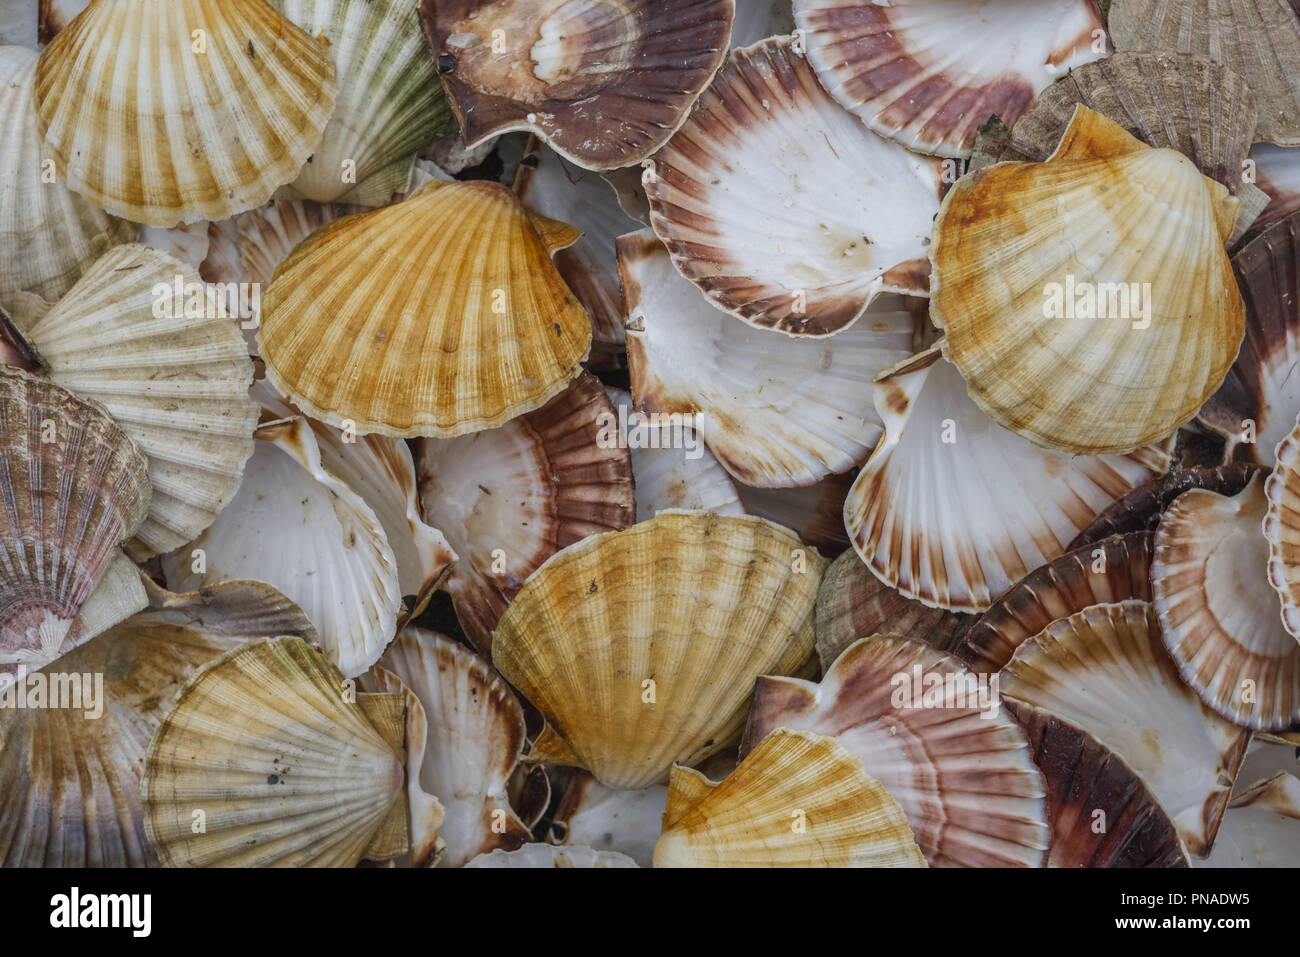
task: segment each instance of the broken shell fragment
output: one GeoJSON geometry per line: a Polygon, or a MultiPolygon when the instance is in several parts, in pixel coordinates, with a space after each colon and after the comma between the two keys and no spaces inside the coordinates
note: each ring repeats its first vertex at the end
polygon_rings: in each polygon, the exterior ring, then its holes
{"type": "Polygon", "coordinates": [[[614,414],[597,379],[584,372],[568,389],[542,407],[500,427],[450,439],[423,439],[417,446],[417,470],[422,508],[428,520],[444,531],[461,560],[451,570],[446,587],[454,603],[458,620],[475,647],[486,656],[491,652],[491,636],[502,613],[528,577],[556,552],[590,535],[626,528],[636,520],[632,473],[628,450],[607,434],[614,414]]]}
{"type": "Polygon", "coordinates": [[[959,611],[981,611],[1030,571],[1063,555],[1066,544],[1102,510],[1117,498],[1168,467],[1170,443],[1143,448],[1128,455],[1074,456],[1040,447],[1001,427],[975,406],[959,373],[935,348],[901,364],[876,381],[876,407],[885,423],[885,436],[860,473],[845,503],[845,521],[860,557],[888,585],[928,605],[959,611]]]}
{"type": "Polygon", "coordinates": [[[1228,440],[1227,456],[1272,467],[1275,449],[1294,426],[1296,414],[1300,411],[1300,382],[1295,374],[1300,361],[1300,311],[1296,308],[1300,290],[1300,211],[1274,223],[1233,256],[1232,265],[1246,306],[1246,327],[1242,346],[1220,389],[1202,406],[1198,420],[1228,440]]]}
{"type": "Polygon", "coordinates": [[[247,392],[254,376],[241,333],[193,268],[154,248],[131,244],[115,247],[98,260],[63,299],[23,333],[44,360],[52,378],[64,387],[103,403],[148,459],[153,494],[148,515],[127,551],[139,559],[178,548],[207,528],[235,496],[252,450],[259,409],[247,392]]]}
{"type": "Polygon", "coordinates": [[[1289,634],[1300,638],[1300,423],[1276,448],[1277,463],[1265,486],[1268,505],[1262,527],[1269,546],[1268,579],[1280,598],[1282,621],[1289,634]]]}
{"type": "Polygon", "coordinates": [[[0,285],[0,304],[7,304],[13,292],[32,292],[50,303],[58,299],[102,253],[114,245],[136,239],[137,226],[108,215],[66,187],[53,160],[47,158],[37,126],[32,99],[37,53],[19,46],[0,46],[0,285]]]}
{"type": "Polygon", "coordinates": [[[376,663],[394,636],[402,596],[395,557],[379,519],[363,498],[324,467],[319,443],[304,419],[296,418],[268,424],[257,431],[256,447],[235,500],[192,544],[162,558],[169,588],[187,590],[234,578],[254,578],[272,584],[302,607],[320,633],[321,646],[347,677],[356,677],[376,663]]]}
{"type": "Polygon", "coordinates": [[[1117,50],[1166,50],[1211,57],[1245,78],[1256,96],[1259,109],[1257,139],[1285,146],[1300,145],[1300,28],[1300,12],[1291,4],[1269,0],[1114,0],[1107,20],[1111,38],[1117,50]]]}
{"type": "Polygon", "coordinates": [[[607,786],[633,790],[662,782],[674,762],[692,765],[723,749],[740,730],[754,679],[761,674],[795,674],[813,655],[813,602],[825,561],[786,530],[758,518],[719,516],[698,512],[664,512],[627,530],[592,536],[557,553],[532,574],[502,617],[493,638],[493,663],[541,713],[548,724],[527,758],[531,762],[585,767],[607,786]]]}
{"type": "Polygon", "coordinates": [[[1068,617],[1091,606],[1135,599],[1150,601],[1151,593],[1149,580],[1154,538],[1149,532],[1135,532],[1076,548],[1032,571],[1008,590],[970,627],[954,651],[977,672],[996,672],[1006,666],[1022,643],[1039,633],[1054,621],[1068,617]]]}
{"type": "Polygon", "coordinates": [[[833,561],[824,574],[817,598],[815,627],[817,649],[823,671],[828,671],[836,659],[850,646],[860,639],[874,635],[891,635],[926,643],[942,651],[949,651],[974,618],[970,615],[930,607],[917,600],[907,598],[880,580],[862,561],[855,551],[850,549],[833,561]]]}
{"type": "Polygon", "coordinates": [[[518,763],[525,739],[524,714],[512,691],[486,661],[441,634],[409,627],[392,645],[382,662],[415,694],[429,722],[418,781],[424,791],[437,797],[446,813],[437,832],[447,849],[438,865],[458,868],[477,855],[499,848],[512,851],[532,838],[528,828],[511,808],[506,791],[508,781],[518,763]]]}
{"type": "Polygon", "coordinates": [[[1244,490],[1231,498],[1203,490],[1192,490],[1179,497],[1162,518],[1155,536],[1155,552],[1151,570],[1153,602],[1160,624],[1160,633],[1183,678],[1210,708],[1234,724],[1262,730],[1283,730],[1300,721],[1300,642],[1283,628],[1277,593],[1269,586],[1267,574],[1269,547],[1260,529],[1268,506],[1263,478],[1257,475],[1244,490]]]}
{"type": "Polygon", "coordinates": [[[660,785],[638,790],[608,789],[587,772],[571,768],[571,774],[553,815],[548,841],[559,846],[591,847],[599,851],[611,851],[628,855],[641,867],[652,866],[654,846],[661,832],[667,797],[667,787],[660,785]]]}
{"type": "Polygon", "coordinates": [[[1049,840],[1044,782],[1034,764],[1024,735],[1012,716],[1001,713],[996,684],[969,671],[960,661],[921,643],[884,635],[861,639],[842,654],[818,684],[791,678],[758,677],[741,754],[777,727],[831,737],[862,762],[863,769],[884,787],[902,809],[929,866],[1000,867],[1033,867],[1042,865],[1049,840]]]}
{"type": "Polygon", "coordinates": [[[629,166],[655,153],[679,127],[725,56],[734,10],[733,0],[520,0],[422,0],[419,9],[424,29],[468,147],[507,131],[532,131],[568,160],[590,170],[629,166]]]}
{"type": "Polygon", "coordinates": [[[832,337],[782,342],[774,352],[772,334],[745,326],[711,306],[674,270],[663,245],[646,230],[618,239],[626,311],[631,386],[638,410],[682,419],[693,426],[729,474],[753,488],[813,485],[830,474],[848,471],[868,456],[880,434],[880,418],[871,401],[869,383],[876,374],[904,358],[910,350],[913,320],[895,296],[879,303],[862,321],[832,337]]]}
{"type": "Polygon", "coordinates": [[[417,152],[454,128],[455,122],[436,76],[435,64],[427,49],[413,2],[401,0],[272,0],[274,6],[287,18],[326,47],[339,81],[333,110],[320,141],[297,178],[284,190],[287,195],[321,202],[349,202],[381,206],[406,187],[417,152]]]}
{"type": "Polygon", "coordinates": [[[867,130],[825,94],[805,59],[789,38],[772,38],[733,53],[685,125],[655,157],[644,178],[654,230],[667,245],[675,267],[717,307],[756,327],[798,336],[829,336],[855,324],[881,290],[926,295],[930,268],[927,254],[932,220],[939,207],[942,172],[940,161],[914,154],[867,130]]]}
{"type": "Polygon", "coordinates": [[[1166,437],[1191,418],[1225,378],[1244,334],[1244,307],[1224,250],[1239,204],[1222,185],[1208,179],[1180,152],[1149,148],[1100,115],[1079,105],[1059,148],[1046,163],[1001,163],[964,177],[948,192],[934,229],[931,319],[945,331],[944,354],[959,368],[975,403],[1003,426],[1040,445],[1080,454],[1123,453],[1166,437]]]}
{"type": "Polygon", "coordinates": [[[1249,163],[1253,165],[1254,178],[1257,185],[1269,197],[1269,202],[1252,227],[1252,234],[1262,230],[1273,223],[1286,217],[1300,208],[1300,150],[1275,146],[1265,143],[1256,143],[1249,153],[1249,163]]]}
{"type": "Polygon", "coordinates": [[[1028,738],[1034,760],[1047,783],[1052,837],[1047,860],[1048,867],[1184,868],[1190,865],[1172,821],[1136,774],[1123,761],[1088,734],[1034,707],[1007,701],[1006,708],[1020,722],[1028,738]]]}
{"type": "Polygon", "coordinates": [[[654,867],[768,867],[791,866],[851,867],[925,867],[925,862],[898,804],[880,783],[864,772],[861,761],[834,739],[814,734],[779,729],[761,741],[731,775],[715,786],[690,769],[674,767],[665,827],[654,852],[654,867]],[[689,789],[675,800],[671,792],[689,789]]]}
{"type": "Polygon", "coordinates": [[[148,225],[165,227],[204,219],[217,221],[265,202],[277,187],[292,180],[319,142],[335,104],[335,74],[324,46],[276,12],[265,0],[229,0],[218,5],[198,0],[118,0],[93,4],[55,37],[41,55],[36,72],[35,101],[39,127],[70,188],[109,213],[148,225]],[[152,78],[150,83],[136,82],[141,69],[152,78]]]}
{"type": "Polygon", "coordinates": [[[795,20],[818,78],[832,97],[876,131],[918,151],[952,157],[969,156],[978,128],[993,114],[1010,124],[1033,103],[1035,96],[1057,76],[1106,54],[1104,27],[1091,0],[1000,0],[996,3],[961,0],[936,4],[925,0],[896,0],[888,4],[838,0],[794,0],[795,20]]]}
{"type": "Polygon", "coordinates": [[[1208,709],[1182,681],[1159,636],[1159,623],[1150,603],[1132,600],[1093,606],[1048,626],[1044,631],[1020,645],[1010,663],[1000,672],[1002,696],[1036,707],[1094,737],[1131,767],[1173,820],[1188,852],[1203,857],[1211,848],[1251,732],[1234,727],[1208,709]]]}
{"type": "Polygon", "coordinates": [[[191,678],[150,742],[141,784],[146,832],[163,866],[355,866],[364,857],[380,860],[404,853],[407,842],[404,757],[404,703],[400,695],[356,696],[330,661],[299,638],[255,638],[203,666],[191,678]],[[205,828],[197,833],[192,826],[195,811],[203,812],[205,828]]]}
{"type": "Polygon", "coordinates": [[[1194,866],[1213,868],[1243,867],[1258,868],[1294,867],[1295,855],[1300,846],[1300,778],[1281,770],[1267,779],[1258,782],[1233,798],[1226,812],[1212,852],[1204,862],[1195,862],[1194,866]]]}
{"type": "Polygon", "coordinates": [[[144,456],[101,405],[78,397],[50,381],[10,368],[0,368],[0,525],[0,663],[43,663],[56,658],[64,644],[71,648],[88,638],[76,618],[118,553],[117,547],[131,536],[147,514],[151,490],[144,456]]]}
{"type": "MultiPolygon", "coordinates": [[[[296,635],[312,642],[316,633],[300,610],[271,587],[255,582],[224,582],[200,592],[174,596],[150,584],[149,608],[62,658],[55,667],[30,674],[21,682],[28,696],[42,682],[50,695],[42,707],[0,707],[0,779],[7,783],[0,791],[0,864],[6,867],[157,867],[158,857],[145,835],[139,780],[152,734],[175,703],[187,678],[201,665],[264,633],[296,635]],[[73,690],[71,701],[55,702],[54,690],[62,683],[73,690]]],[[[16,685],[0,693],[0,699],[19,693],[16,685]]]]}
{"type": "Polygon", "coordinates": [[[271,382],[298,408],[329,425],[399,437],[428,436],[449,437],[495,427],[544,404],[577,376],[591,341],[591,323],[550,261],[554,251],[574,243],[580,231],[528,212],[507,188],[484,181],[448,183],[434,180],[400,203],[333,222],[301,243],[281,265],[263,299],[258,344],[271,382]]]}

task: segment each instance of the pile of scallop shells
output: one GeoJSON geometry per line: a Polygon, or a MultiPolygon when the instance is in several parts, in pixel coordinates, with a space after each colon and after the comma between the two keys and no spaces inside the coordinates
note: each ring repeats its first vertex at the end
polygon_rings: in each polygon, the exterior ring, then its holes
{"type": "Polygon", "coordinates": [[[1297,866],[1300,856],[1300,5],[1286,0],[241,0],[0,0],[0,861],[9,866],[1297,866]]]}

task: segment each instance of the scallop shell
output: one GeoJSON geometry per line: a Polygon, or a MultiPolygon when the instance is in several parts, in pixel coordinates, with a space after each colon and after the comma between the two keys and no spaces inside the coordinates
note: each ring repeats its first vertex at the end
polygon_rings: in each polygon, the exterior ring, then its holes
{"type": "Polygon", "coordinates": [[[544,406],[499,428],[450,439],[425,439],[418,444],[417,469],[423,514],[445,532],[461,560],[452,570],[446,586],[453,599],[458,619],[475,648],[490,655],[492,630],[526,578],[555,552],[590,535],[629,527],[636,519],[631,463],[626,449],[602,438],[612,412],[599,381],[584,372],[568,389],[544,406]]]}
{"type": "Polygon", "coordinates": [[[851,546],[843,522],[844,503],[856,476],[856,471],[826,477],[816,484],[802,487],[769,489],[738,485],[741,500],[747,512],[791,529],[804,541],[816,548],[827,558],[835,558],[851,546]]]}
{"type": "Polygon", "coordinates": [[[147,457],[154,491],[149,513],[128,550],[138,559],[175,549],[206,529],[235,496],[252,449],[258,411],[248,392],[254,372],[238,329],[209,296],[196,270],[160,251],[136,244],[114,247],[96,262],[57,305],[23,332],[42,357],[53,379],[70,390],[102,402],[147,457]]]}
{"type": "Polygon", "coordinates": [[[958,660],[923,644],[891,636],[876,636],[858,641],[838,657],[820,684],[788,678],[759,677],[756,684],[741,754],[778,728],[829,736],[843,745],[899,804],[930,867],[1041,867],[1049,842],[1044,781],[1032,761],[1026,738],[1013,718],[1001,713],[995,682],[979,679],[958,660]]]}
{"type": "Polygon", "coordinates": [[[591,340],[591,324],[550,261],[551,254],[576,240],[578,230],[527,212],[511,192],[498,184],[480,181],[461,183],[430,182],[399,204],[336,221],[301,243],[281,265],[263,299],[258,345],[272,383],[304,412],[333,426],[400,437],[423,435],[449,437],[499,426],[555,397],[579,372],[591,340]]]}
{"type": "Polygon", "coordinates": [[[1134,770],[1173,820],[1189,853],[1203,857],[1212,845],[1250,734],[1234,727],[1203,706],[1194,693],[1184,685],[1160,640],[1156,614],[1147,602],[1132,600],[1093,606],[1054,623],[1022,645],[1000,675],[1002,697],[1036,707],[1094,737],[1134,770]]]}
{"type": "Polygon", "coordinates": [[[555,266],[589,314],[593,328],[591,368],[614,369],[623,365],[622,354],[626,347],[615,242],[617,237],[640,224],[621,210],[615,194],[599,174],[573,166],[558,155],[543,148],[537,138],[531,138],[525,158],[516,175],[513,188],[527,207],[539,214],[571,224],[583,230],[583,236],[573,245],[556,253],[555,266]]]}
{"type": "Polygon", "coordinates": [[[1135,0],[1114,0],[1108,18],[1109,33],[1117,50],[1167,50],[1212,57],[1246,79],[1257,98],[1259,113],[1256,138],[1280,145],[1300,145],[1300,10],[1276,0],[1135,0]]]}
{"type": "Polygon", "coordinates": [[[1149,577],[1154,545],[1152,533],[1140,531],[1078,547],[1035,569],[1009,589],[970,627],[953,652],[978,672],[995,672],[1007,666],[1018,648],[1057,620],[1069,617],[1091,606],[1134,599],[1149,601],[1151,597],[1149,577]]]}
{"type": "Polygon", "coordinates": [[[47,45],[58,32],[64,28],[89,5],[89,0],[38,0],[38,38],[41,45],[47,45]]]}
{"type": "Polygon", "coordinates": [[[980,611],[1033,569],[1064,554],[1066,544],[1106,506],[1137,485],[1169,467],[1169,444],[1144,448],[1126,456],[1074,456],[1041,448],[1002,428],[977,408],[956,368],[933,349],[897,366],[876,382],[876,406],[885,424],[885,436],[857,478],[845,505],[845,521],[859,555],[885,583],[926,604],[957,611],[980,611]]]}
{"type": "Polygon", "coordinates": [[[53,660],[63,646],[72,647],[87,638],[75,620],[117,554],[117,546],[130,537],[143,520],[149,506],[150,485],[144,456],[99,404],[78,398],[58,385],[15,369],[0,369],[0,479],[0,651],[0,662],[43,662],[53,660]]]}
{"type": "Polygon", "coordinates": [[[1155,529],[1162,514],[1178,496],[1191,489],[1202,488],[1224,495],[1233,495],[1242,490],[1260,469],[1252,465],[1232,464],[1215,467],[1197,467],[1185,468],[1177,464],[1163,477],[1140,485],[1101,512],[1068,546],[1071,551],[1116,535],[1126,535],[1132,532],[1155,529]]]}
{"type": "Polygon", "coordinates": [[[683,424],[679,431],[682,441],[674,442],[672,426],[652,424],[652,420],[637,413],[631,394],[620,389],[606,388],[613,412],[619,417],[619,440],[628,448],[634,478],[637,520],[646,520],[664,510],[677,509],[710,511],[722,515],[746,514],[736,485],[691,426],[683,424]]]}
{"type": "Polygon", "coordinates": [[[1262,528],[1269,547],[1268,578],[1281,600],[1281,613],[1284,626],[1289,633],[1300,638],[1300,548],[1296,545],[1300,535],[1300,423],[1276,448],[1277,463],[1265,486],[1268,505],[1262,528]]]}
{"type": "Polygon", "coordinates": [[[205,665],[191,678],[150,742],[141,784],[146,832],[164,866],[354,866],[366,855],[380,860],[403,852],[407,829],[404,794],[403,703],[400,696],[375,695],[362,704],[330,661],[296,637],[253,639],[205,665]],[[206,828],[196,834],[191,825],[200,811],[206,828]]]}
{"type": "Polygon", "coordinates": [[[499,848],[512,851],[532,838],[528,828],[511,808],[505,788],[519,761],[525,738],[524,714],[512,691],[487,662],[440,634],[410,627],[392,645],[382,662],[416,695],[428,719],[428,730],[418,779],[423,791],[436,796],[446,812],[437,834],[447,844],[447,852],[439,861],[440,866],[459,867],[477,855],[499,848]]]}
{"type": "Polygon", "coordinates": [[[1055,78],[1106,53],[1104,26],[1091,0],[948,0],[937,4],[928,0],[899,0],[886,4],[839,0],[794,0],[794,15],[818,78],[829,94],[880,134],[890,136],[911,149],[951,157],[968,156],[978,129],[992,114],[1011,124],[1055,78]]]}
{"type": "Polygon", "coordinates": [[[596,850],[626,854],[642,867],[652,866],[654,846],[660,835],[667,796],[666,786],[656,786],[632,791],[607,788],[586,772],[574,769],[553,813],[548,839],[550,843],[565,847],[591,847],[596,850]]]}
{"type": "Polygon", "coordinates": [[[1210,868],[1268,868],[1293,867],[1300,848],[1300,777],[1280,771],[1270,778],[1256,783],[1230,802],[1212,852],[1204,862],[1195,865],[1210,868]]]}
{"type": "Polygon", "coordinates": [[[297,635],[314,641],[314,630],[298,608],[269,586],[252,582],[226,582],[188,595],[173,595],[150,585],[149,608],[82,646],[43,672],[52,691],[56,683],[82,675],[83,706],[87,705],[84,682],[99,676],[95,707],[102,715],[87,720],[87,708],[0,708],[0,782],[0,864],[6,867],[156,867],[157,855],[146,838],[140,794],[140,774],[152,734],[176,701],[182,685],[194,670],[253,636],[267,633],[297,635]]]}
{"type": "Polygon", "coordinates": [[[1090,735],[1029,705],[1006,702],[1007,710],[1017,718],[1029,739],[1033,757],[1047,785],[1052,839],[1047,861],[1047,867],[1182,868],[1190,866],[1172,821],[1132,769],[1090,735]]]}
{"type": "Polygon", "coordinates": [[[825,562],[790,533],[761,519],[694,512],[663,512],[624,531],[592,536],[555,554],[530,577],[502,617],[493,638],[493,661],[501,672],[543,715],[548,723],[529,756],[529,762],[583,766],[609,787],[635,789],[661,782],[674,762],[692,765],[723,749],[742,727],[747,699],[758,674],[794,674],[813,654],[813,599],[825,562]]]}
{"type": "Polygon", "coordinates": [[[1079,104],[1096,111],[1151,147],[1175,149],[1192,159],[1200,170],[1238,195],[1248,183],[1243,180],[1244,163],[1254,138],[1257,115],[1256,100],[1244,78],[1209,58],[1165,51],[1120,52],[1078,67],[1042,91],[1028,111],[1015,121],[1004,149],[994,158],[998,161],[1046,161],[1055,151],[1079,104]]]}
{"type": "Polygon", "coordinates": [[[533,843],[512,851],[498,849],[475,858],[464,866],[474,868],[633,868],[639,866],[631,858],[616,852],[598,851],[588,847],[555,847],[547,844],[533,843]]]}
{"type": "Polygon", "coordinates": [[[930,267],[927,255],[932,220],[939,207],[943,168],[938,160],[917,156],[869,131],[829,98],[791,38],[773,38],[733,53],[684,126],[655,158],[644,179],[654,229],[667,245],[675,266],[719,308],[755,327],[801,336],[826,336],[854,325],[881,290],[925,294],[930,267]]]}
{"type": "Polygon", "coordinates": [[[1256,143],[1250,151],[1249,160],[1254,166],[1253,175],[1255,183],[1269,197],[1269,203],[1252,226],[1251,233],[1257,233],[1273,223],[1288,216],[1300,208],[1300,149],[1278,147],[1265,143],[1256,143]]]}
{"type": "Polygon", "coordinates": [[[1282,627],[1277,596],[1267,582],[1268,544],[1259,531],[1268,506],[1262,477],[1257,476],[1241,493],[1229,498],[1204,490],[1192,490],[1179,497],[1161,520],[1155,539],[1155,556],[1151,570],[1153,601],[1160,623],[1161,635],[1183,678],[1208,706],[1233,724],[1259,729],[1283,730],[1300,721],[1300,643],[1282,627]]]}
{"type": "Polygon", "coordinates": [[[374,664],[394,637],[401,598],[396,561],[379,519],[361,496],[325,469],[318,441],[305,420],[298,418],[269,424],[258,430],[256,447],[238,495],[222,515],[189,546],[162,558],[168,585],[175,589],[197,588],[231,578],[254,578],[269,582],[300,605],[318,629],[322,648],[349,678],[361,674],[374,664]]]}
{"type": "Polygon", "coordinates": [[[849,550],[833,561],[823,577],[817,598],[815,626],[817,649],[823,671],[827,671],[845,650],[861,638],[873,635],[892,635],[929,644],[941,651],[949,651],[970,623],[974,616],[931,607],[902,595],[896,590],[884,584],[861,560],[855,551],[849,550]]]}
{"type": "Polygon", "coordinates": [[[1300,391],[1295,374],[1300,361],[1300,314],[1297,310],[1297,298],[1300,294],[1300,211],[1271,226],[1232,257],[1232,263],[1246,306],[1246,333],[1239,353],[1221,388],[1202,407],[1199,421],[1228,439],[1228,455],[1272,467],[1274,449],[1294,425],[1296,413],[1300,411],[1300,391]]]}
{"type": "Polygon", "coordinates": [[[421,0],[420,16],[467,145],[472,146],[503,132],[525,130],[537,134],[567,160],[594,171],[638,163],[660,148],[680,125],[724,58],[734,10],[733,0],[533,0],[527,3],[483,0],[421,0]]]}
{"type": "Polygon", "coordinates": [[[272,4],[287,18],[326,46],[339,80],[333,112],[322,138],[299,175],[285,190],[287,194],[324,203],[342,201],[381,206],[406,187],[417,152],[456,127],[436,75],[436,66],[426,46],[414,4],[404,0],[274,0],[272,4]]]}
{"type": "Polygon", "coordinates": [[[726,470],[739,481],[754,487],[784,487],[814,484],[828,475],[849,470],[867,456],[880,435],[879,417],[871,403],[868,384],[877,373],[908,355],[914,322],[893,298],[880,303],[868,318],[828,340],[784,341],[774,352],[772,334],[747,327],[710,306],[673,268],[663,245],[647,230],[619,238],[618,244],[627,320],[631,388],[639,410],[669,415],[701,413],[694,427],[726,470]]]}
{"type": "Polygon", "coordinates": [[[219,5],[200,0],[118,0],[91,6],[58,34],[41,55],[36,71],[35,102],[40,130],[70,188],[107,212],[148,225],[167,227],[196,220],[219,220],[265,202],[277,187],[293,179],[320,141],[335,103],[335,73],[324,47],[260,0],[227,0],[219,5]],[[138,74],[151,76],[153,83],[137,83],[138,74]]]}
{"type": "Polygon", "coordinates": [[[692,771],[675,767],[670,790],[691,789],[675,815],[671,793],[664,831],[654,850],[655,867],[765,867],[788,866],[852,867],[925,867],[925,862],[899,806],[881,784],[864,772],[861,761],[835,740],[810,733],[778,730],[763,740],[729,777],[711,789],[692,771]]]}
{"type": "Polygon", "coordinates": [[[1045,163],[1002,163],[962,178],[946,196],[934,230],[931,317],[946,333],[944,352],[962,372],[973,400],[1000,424],[1041,445],[1082,454],[1125,452],[1165,437],[1191,418],[1224,379],[1244,334],[1244,309],[1224,250],[1239,203],[1221,185],[1204,177],[1186,157],[1170,149],[1150,149],[1089,108],[1080,105],[1058,151],[1045,163]],[[1106,318],[1075,318],[1081,303],[1082,311],[1106,318]]]}
{"type": "MultiPolygon", "coordinates": [[[[410,447],[401,440],[375,435],[358,436],[339,431],[312,420],[307,420],[315,439],[323,469],[361,497],[377,518],[396,561],[400,593],[413,599],[399,616],[398,629],[422,612],[436,588],[442,584],[458,557],[440,530],[425,523],[421,512],[415,468],[410,447]]],[[[291,418],[299,414],[262,379],[255,384],[253,394],[264,410],[264,418],[291,418]]]]}
{"type": "Polygon", "coordinates": [[[108,215],[85,201],[56,178],[48,181],[47,173],[57,173],[46,161],[32,100],[37,53],[19,46],[0,46],[0,261],[0,302],[6,301],[16,291],[31,292],[51,302],[63,295],[89,265],[111,246],[136,239],[137,226],[108,215]]]}

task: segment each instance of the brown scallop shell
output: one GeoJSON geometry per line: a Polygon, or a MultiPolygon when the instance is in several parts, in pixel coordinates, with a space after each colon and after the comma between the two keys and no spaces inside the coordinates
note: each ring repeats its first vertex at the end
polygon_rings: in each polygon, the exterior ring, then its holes
{"type": "Polygon", "coordinates": [[[682,123],[725,56],[734,10],[733,0],[600,0],[594,3],[563,0],[422,0],[418,12],[466,143],[470,147],[502,132],[532,130],[568,160],[593,171],[638,163],[659,149],[682,123]]]}

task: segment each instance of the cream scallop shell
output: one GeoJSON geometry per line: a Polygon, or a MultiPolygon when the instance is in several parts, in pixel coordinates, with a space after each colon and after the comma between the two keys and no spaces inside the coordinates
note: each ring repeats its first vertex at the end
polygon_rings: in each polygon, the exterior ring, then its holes
{"type": "Polygon", "coordinates": [[[41,55],[36,74],[35,102],[40,129],[70,187],[107,212],[148,225],[166,227],[199,220],[219,220],[267,201],[275,188],[293,179],[319,142],[335,104],[335,76],[325,47],[277,13],[265,0],[116,0],[92,5],[55,38],[41,55]]]}
{"type": "Polygon", "coordinates": [[[501,619],[493,638],[493,661],[501,672],[544,716],[548,725],[529,753],[529,762],[574,765],[590,770],[605,786],[634,789],[662,782],[673,763],[694,764],[723,749],[740,730],[754,679],[760,674],[796,674],[813,654],[813,600],[825,562],[787,531],[760,519],[695,512],[663,512],[624,531],[592,536],[557,553],[531,576],[501,619]]]}

